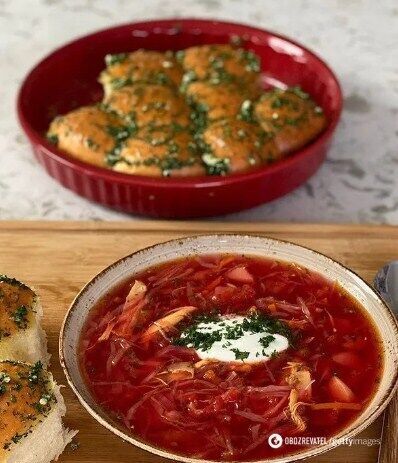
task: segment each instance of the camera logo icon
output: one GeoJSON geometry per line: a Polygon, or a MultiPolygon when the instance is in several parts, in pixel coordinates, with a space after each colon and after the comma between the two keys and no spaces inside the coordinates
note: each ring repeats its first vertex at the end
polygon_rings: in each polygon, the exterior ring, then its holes
{"type": "Polygon", "coordinates": [[[283,443],[283,439],[281,435],[276,433],[272,434],[268,437],[268,443],[271,448],[276,449],[280,448],[281,447],[283,443]]]}

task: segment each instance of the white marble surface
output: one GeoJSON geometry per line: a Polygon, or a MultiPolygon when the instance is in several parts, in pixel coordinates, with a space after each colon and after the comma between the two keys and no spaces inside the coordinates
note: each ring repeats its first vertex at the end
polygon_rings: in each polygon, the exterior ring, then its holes
{"type": "Polygon", "coordinates": [[[66,190],[45,174],[32,155],[27,142],[17,123],[14,107],[17,89],[27,71],[40,59],[54,48],[69,40],[95,30],[119,23],[161,17],[175,17],[192,16],[239,21],[274,30],[295,38],[314,50],[327,60],[340,77],[345,97],[345,110],[327,161],[318,173],[305,185],[283,198],[248,211],[223,217],[222,220],[268,220],[297,221],[398,223],[398,4],[396,0],[252,0],[55,0],[0,0],[0,219],[53,219],[134,220],[134,217],[118,213],[91,203],[66,190]]]}

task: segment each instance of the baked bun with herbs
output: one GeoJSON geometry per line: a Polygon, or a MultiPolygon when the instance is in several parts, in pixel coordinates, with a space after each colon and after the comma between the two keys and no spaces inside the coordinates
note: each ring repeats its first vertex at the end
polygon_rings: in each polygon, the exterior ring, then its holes
{"type": "Polygon", "coordinates": [[[239,114],[242,105],[247,98],[247,95],[241,92],[237,92],[235,87],[232,85],[220,86],[216,87],[208,82],[202,81],[197,81],[188,85],[185,93],[188,102],[195,111],[200,111],[206,114],[208,121],[216,121],[222,119],[234,118],[239,114]]]}
{"type": "Polygon", "coordinates": [[[34,363],[40,360],[44,365],[48,365],[49,357],[47,350],[47,346],[46,335],[40,324],[42,316],[42,308],[38,297],[32,289],[14,278],[10,278],[4,275],[0,275],[0,360],[13,360],[34,363]]]}
{"type": "Polygon", "coordinates": [[[293,87],[285,90],[277,89],[264,93],[260,98],[255,107],[255,116],[264,130],[273,135],[276,145],[281,153],[285,155],[303,147],[311,140],[315,138],[326,126],[327,121],[322,109],[313,102],[308,94],[304,92],[298,87],[293,87]]]}
{"type": "Polygon", "coordinates": [[[40,324],[42,316],[42,308],[38,297],[32,289],[16,279],[0,274],[0,463],[49,463],[58,457],[76,433],[65,429],[61,419],[65,412],[64,401],[52,376],[44,367],[48,365],[49,357],[45,333],[40,324]]]}
{"type": "Polygon", "coordinates": [[[98,78],[104,89],[103,102],[95,106],[81,108],[55,119],[51,124],[47,137],[62,150],[83,162],[129,174],[157,177],[162,176],[180,176],[225,175],[248,171],[277,161],[312,141],[326,126],[327,121],[321,109],[298,87],[282,90],[262,91],[260,83],[260,58],[252,51],[244,48],[235,39],[233,44],[217,44],[196,46],[174,52],[162,52],[142,49],[132,52],[105,56],[106,68],[98,78]],[[174,134],[172,139],[168,136],[160,143],[156,131],[174,134]]]}
{"type": "Polygon", "coordinates": [[[48,463],[57,459],[76,433],[63,428],[62,417],[65,413],[65,405],[58,387],[53,380],[51,373],[44,370],[40,361],[32,365],[20,362],[10,361],[1,361],[0,369],[0,463],[48,463]]]}
{"type": "Polygon", "coordinates": [[[189,109],[185,102],[184,98],[174,89],[170,87],[162,85],[153,85],[135,84],[137,85],[127,86],[112,92],[104,101],[107,110],[115,113],[123,119],[127,124],[134,123],[138,127],[143,127],[149,124],[160,126],[170,125],[174,123],[187,127],[190,122],[190,116],[189,109]]]}
{"type": "Polygon", "coordinates": [[[61,150],[65,151],[75,158],[87,163],[101,167],[106,167],[106,154],[114,149],[117,141],[115,135],[125,130],[123,126],[122,121],[111,112],[104,112],[101,107],[93,106],[85,106],[77,109],[63,116],[56,117],[51,124],[47,135],[49,140],[56,144],[61,150]]]}
{"type": "Polygon", "coordinates": [[[121,172],[139,175],[146,175],[154,177],[169,176],[173,177],[180,176],[192,176],[205,175],[205,171],[200,157],[197,152],[198,148],[191,134],[185,129],[177,125],[172,126],[154,127],[148,126],[138,131],[137,137],[127,140],[121,149],[114,170],[121,172]]]}
{"type": "Polygon", "coordinates": [[[131,53],[126,53],[110,54],[105,57],[106,69],[100,74],[99,81],[104,86],[105,95],[108,96],[114,91],[126,86],[138,83],[145,83],[167,85],[178,87],[183,75],[183,71],[180,65],[176,60],[174,54],[170,51],[164,53],[162,52],[141,49],[131,53]]]}
{"type": "Polygon", "coordinates": [[[177,57],[186,72],[185,76],[185,80],[196,81],[207,81],[214,85],[230,84],[235,85],[236,90],[243,89],[251,92],[253,97],[256,97],[260,91],[259,79],[260,73],[260,59],[253,51],[227,44],[212,44],[208,45],[196,46],[177,52],[177,57]]]}
{"type": "Polygon", "coordinates": [[[230,173],[246,171],[269,162],[270,163],[277,159],[279,155],[272,138],[269,138],[266,133],[260,127],[241,120],[224,120],[210,124],[203,134],[203,140],[208,152],[202,156],[205,163],[208,169],[214,169],[215,173],[232,172],[230,173]]]}

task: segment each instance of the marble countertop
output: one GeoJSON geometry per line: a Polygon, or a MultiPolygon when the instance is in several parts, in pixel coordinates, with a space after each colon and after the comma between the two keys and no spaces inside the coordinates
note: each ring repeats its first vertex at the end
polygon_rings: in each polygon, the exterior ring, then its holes
{"type": "Polygon", "coordinates": [[[398,5],[396,0],[385,0],[378,2],[366,0],[250,0],[147,0],[143,2],[136,0],[20,0],[0,1],[0,219],[45,219],[134,220],[134,217],[115,212],[92,203],[63,188],[46,174],[33,157],[26,139],[17,123],[15,112],[15,102],[17,90],[26,72],[39,60],[57,46],[89,32],[123,22],[157,18],[192,16],[243,22],[277,31],[294,38],[312,49],[326,59],[340,78],[345,98],[344,112],[326,163],[310,181],[292,193],[271,203],[243,212],[222,217],[221,220],[278,221],[361,222],[398,224],[398,5]]]}

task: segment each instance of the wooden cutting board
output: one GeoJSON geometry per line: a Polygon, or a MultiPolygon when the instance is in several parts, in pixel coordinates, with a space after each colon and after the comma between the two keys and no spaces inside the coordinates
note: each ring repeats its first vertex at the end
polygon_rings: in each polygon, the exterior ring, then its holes
{"type": "MultiPolygon", "coordinates": [[[[375,273],[385,262],[398,258],[398,227],[353,225],[283,224],[252,223],[170,222],[145,221],[116,223],[112,222],[2,222],[0,224],[0,272],[17,278],[35,287],[42,300],[44,311],[44,327],[49,337],[49,349],[52,355],[52,370],[58,382],[64,385],[66,381],[59,365],[58,352],[58,337],[61,324],[68,307],[75,295],[84,284],[102,269],[117,259],[152,244],[183,236],[222,232],[257,234],[289,240],[312,248],[338,260],[358,273],[371,283],[375,273]]],[[[79,446],[78,450],[67,449],[59,461],[65,463],[162,463],[168,461],[127,444],[98,424],[81,406],[70,389],[66,387],[63,392],[68,408],[66,423],[69,427],[80,430],[77,439],[79,446]]],[[[310,461],[316,463],[373,463],[377,462],[378,446],[355,445],[341,447],[310,461]]],[[[381,419],[379,419],[359,437],[376,439],[380,437],[381,419]]]]}

